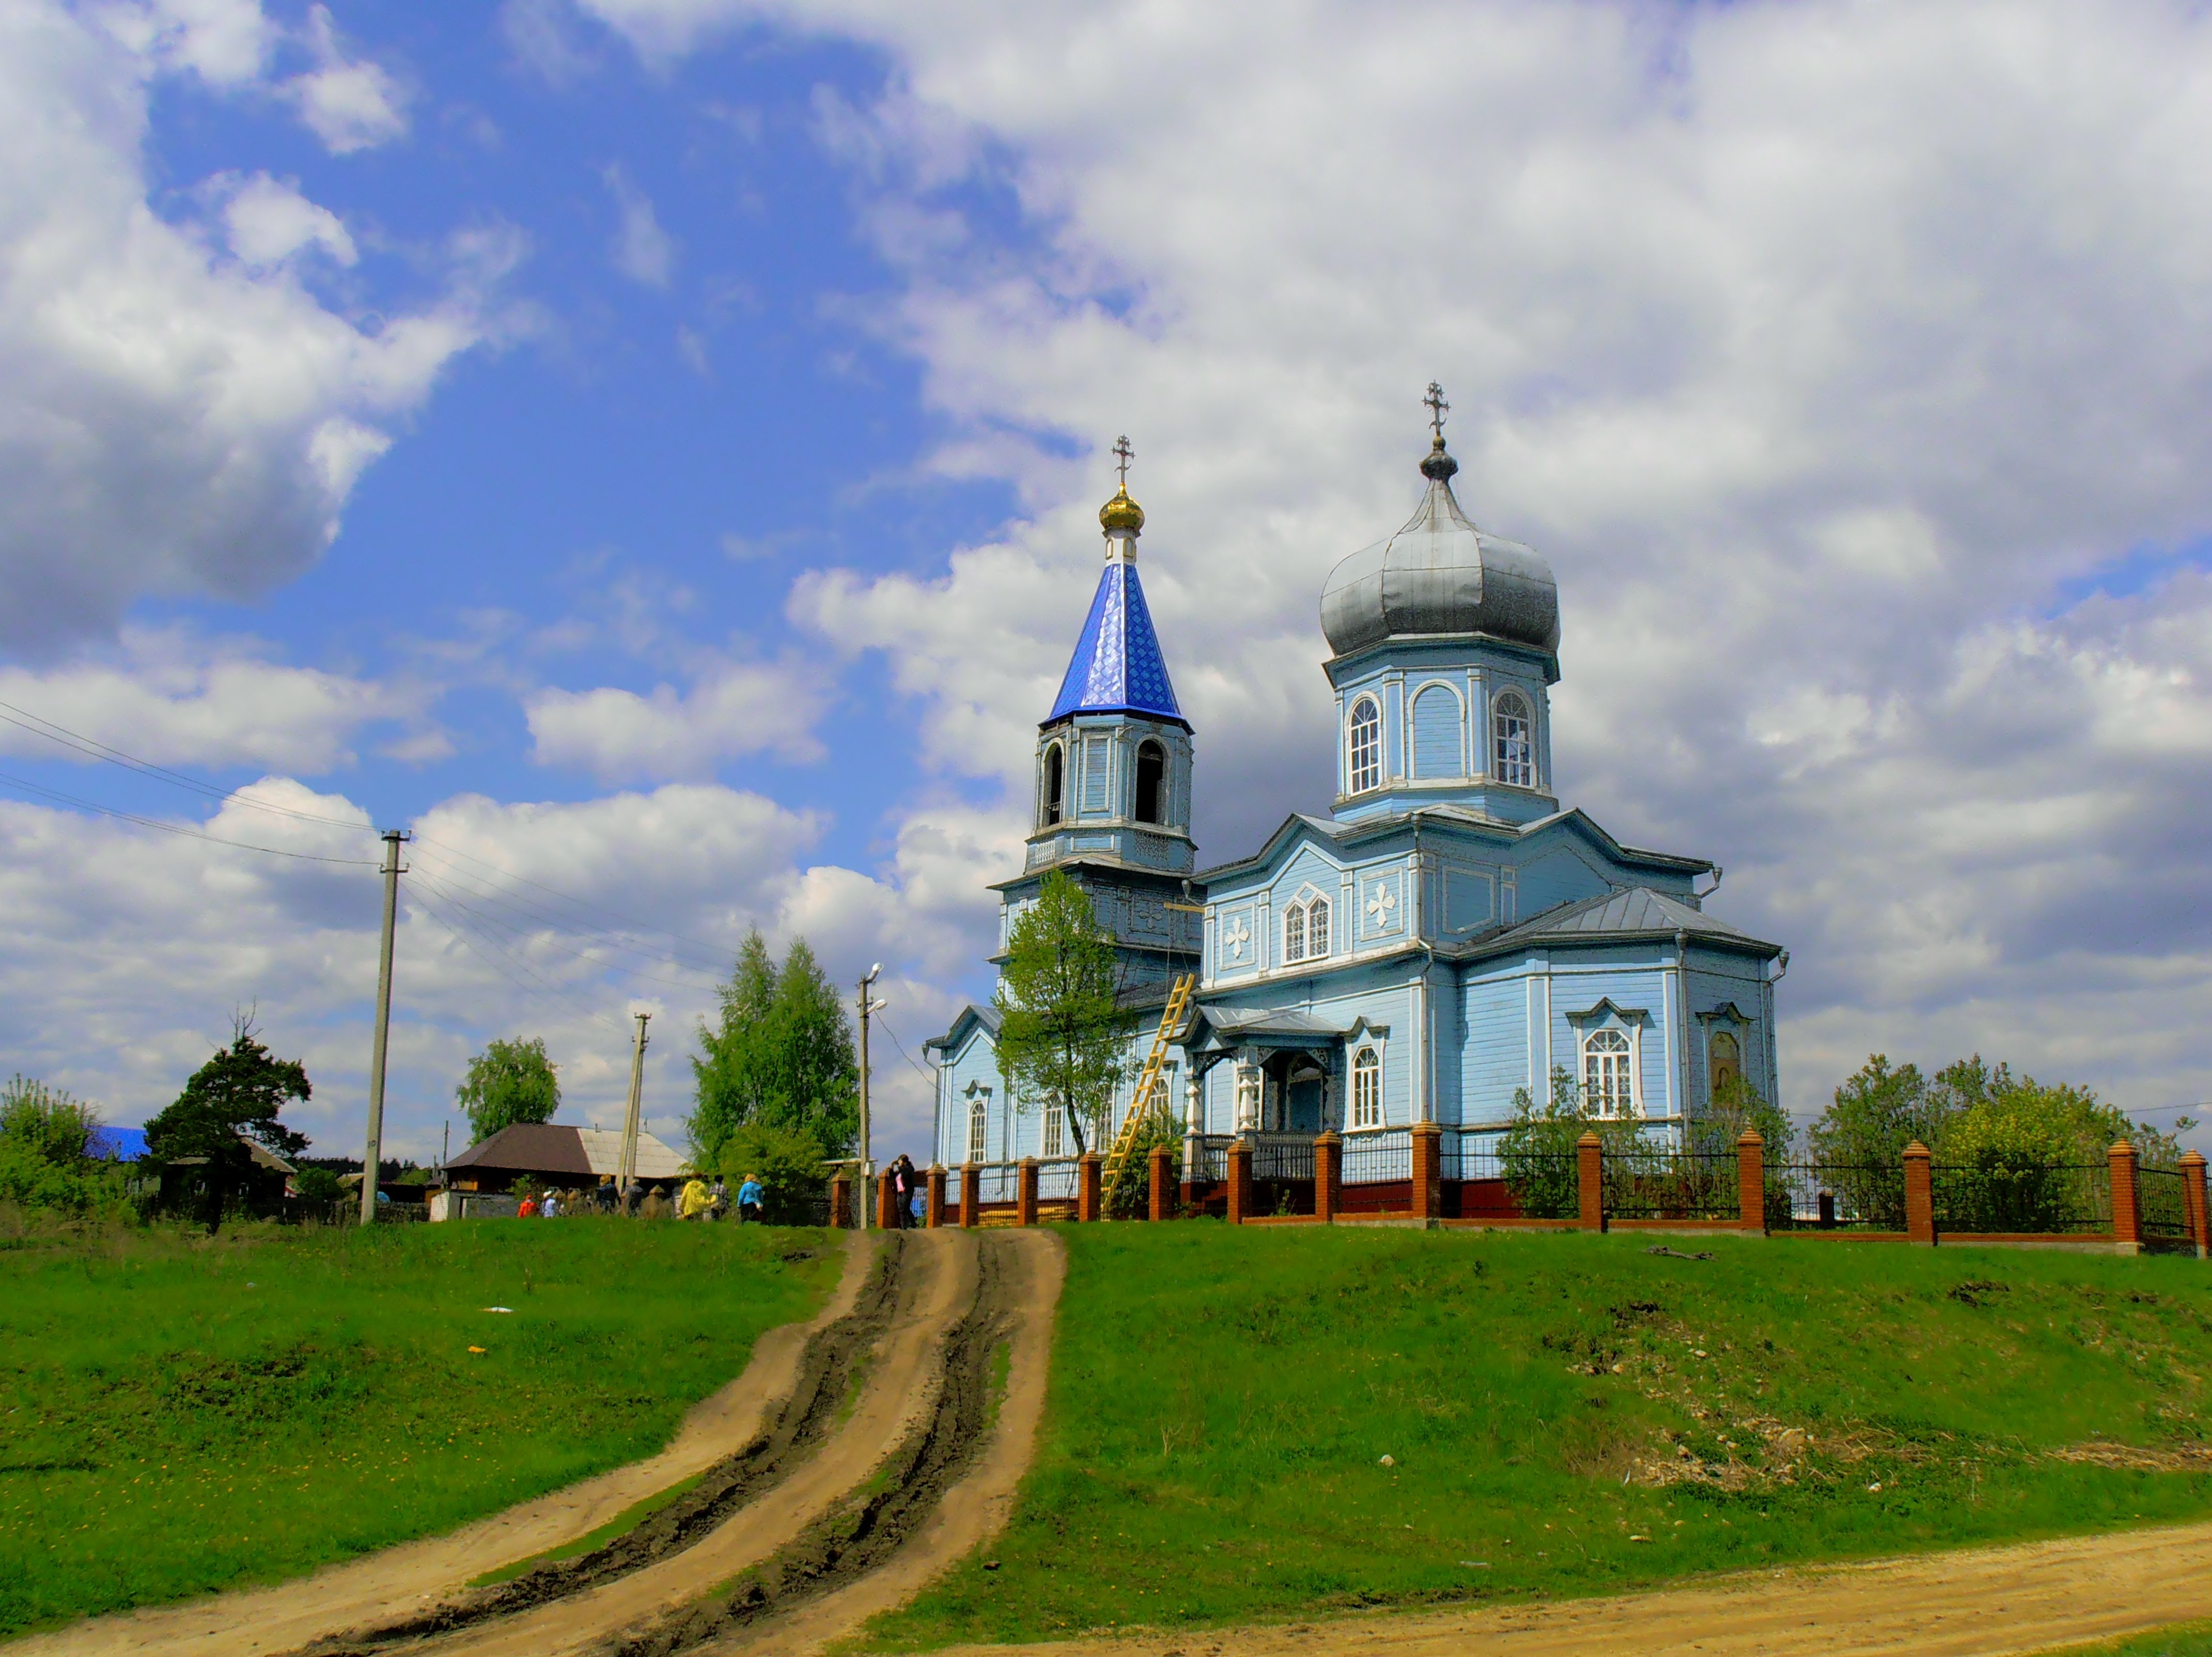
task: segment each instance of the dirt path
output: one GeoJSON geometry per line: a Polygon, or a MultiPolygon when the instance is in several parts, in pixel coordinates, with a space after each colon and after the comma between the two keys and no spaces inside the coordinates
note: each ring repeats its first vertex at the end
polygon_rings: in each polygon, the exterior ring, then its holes
{"type": "Polygon", "coordinates": [[[705,1471],[759,1439],[793,1393],[813,1338],[852,1314],[870,1278],[872,1252],[866,1237],[851,1239],[839,1284],[814,1320],[764,1332],[740,1376],[694,1408],[665,1451],[440,1537],[407,1544],[277,1586],[90,1621],[10,1644],[8,1657],[169,1657],[177,1653],[271,1653],[296,1648],[337,1630],[406,1617],[459,1592],[473,1578],[586,1535],[645,1498],[705,1471]]]}
{"type": "Polygon", "coordinates": [[[1844,1657],[1877,1653],[1916,1657],[2008,1657],[2109,1639],[2212,1615],[2212,1524],[1829,1567],[1741,1575],[1697,1586],[1623,1597],[1462,1611],[1340,1619],[1238,1630],[1139,1634],[1112,1639],[951,1648],[936,1657],[1844,1657]]]}

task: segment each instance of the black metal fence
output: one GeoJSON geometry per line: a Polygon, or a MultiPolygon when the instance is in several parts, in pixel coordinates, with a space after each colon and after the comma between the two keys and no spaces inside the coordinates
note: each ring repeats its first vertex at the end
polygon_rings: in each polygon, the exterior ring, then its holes
{"type": "Polygon", "coordinates": [[[1340,1183],[1346,1186],[1372,1184],[1412,1180],[1412,1141],[1409,1129],[1389,1129],[1346,1134],[1343,1139],[1340,1183]]]}
{"type": "Polygon", "coordinates": [[[1816,1162],[1778,1164],[1766,1168],[1766,1223],[1770,1229],[1838,1229],[1902,1233],[1905,1228],[1905,1176],[1902,1165],[1816,1162]]]}
{"type": "Polygon", "coordinates": [[[1944,1233],[2031,1235],[2037,1235],[2107,1232],[2112,1229],[2109,1164],[2101,1162],[1985,1168],[1937,1163],[1931,1169],[1934,1227],[1939,1235],[1944,1233]]]}
{"type": "Polygon", "coordinates": [[[2146,1167],[2140,1169],[2139,1210],[2142,1233],[2145,1236],[2185,1241],[2188,1237],[2185,1177],[2179,1168],[2146,1167]]]}
{"type": "Polygon", "coordinates": [[[1626,1220],[1726,1221],[1740,1217],[1739,1161],[1735,1150],[1709,1152],[1639,1148],[1610,1151],[1602,1160],[1603,1203],[1607,1217],[1626,1220]]]}

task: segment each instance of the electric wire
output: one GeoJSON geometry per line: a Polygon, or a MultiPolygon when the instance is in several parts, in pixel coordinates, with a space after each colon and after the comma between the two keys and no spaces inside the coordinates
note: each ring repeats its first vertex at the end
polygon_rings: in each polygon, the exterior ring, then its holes
{"type": "MultiPolygon", "coordinates": [[[[544,922],[564,932],[585,932],[605,940],[605,947],[657,963],[673,956],[678,965],[720,974],[726,953],[713,950],[713,965],[685,958],[678,951],[654,952],[626,941],[627,937],[642,934],[659,938],[678,936],[647,928],[630,927],[627,933],[574,920],[487,884],[487,878],[453,865],[433,851],[431,859],[442,865],[441,876],[458,885],[481,901],[502,906],[544,922]]],[[[422,847],[430,844],[418,836],[415,842],[419,860],[422,847]]]]}
{"type": "Polygon", "coordinates": [[[605,959],[604,954],[563,942],[559,933],[526,930],[509,920],[479,910],[461,895],[418,870],[416,880],[433,883],[447,901],[476,917],[484,926],[503,932],[518,942],[526,938],[540,945],[583,960],[605,971],[611,971],[696,993],[703,987],[695,980],[678,980],[605,959]]]}
{"type": "Polygon", "coordinates": [[[557,1011],[580,1017],[610,1029],[619,1028],[615,1022],[582,1003],[501,947],[497,941],[471,928],[465,920],[453,916],[425,889],[426,883],[418,878],[410,889],[411,898],[429,918],[505,981],[557,1011]],[[502,956],[538,982],[532,984],[502,965],[498,956],[502,956]]]}
{"type": "Polygon", "coordinates": [[[908,1052],[902,1041],[880,1010],[873,1015],[874,1021],[882,1025],[902,1059],[935,1089],[941,1074],[941,1067],[926,1065],[926,1061],[917,1062],[908,1052]]]}
{"type": "Polygon", "coordinates": [[[179,837],[224,847],[298,860],[356,867],[380,868],[377,860],[343,858],[304,853],[228,840],[201,830],[108,807],[1,772],[0,783],[61,804],[179,837]]]}

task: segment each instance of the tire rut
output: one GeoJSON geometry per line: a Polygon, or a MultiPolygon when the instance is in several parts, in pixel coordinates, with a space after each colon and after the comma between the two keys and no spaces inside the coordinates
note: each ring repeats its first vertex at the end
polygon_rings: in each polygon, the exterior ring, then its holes
{"type": "Polygon", "coordinates": [[[898,1306],[910,1264],[905,1237],[888,1233],[854,1309],[811,1338],[801,1360],[798,1381],[771,1426],[743,1448],[708,1467],[693,1489],[600,1546],[571,1559],[542,1562],[507,1581],[467,1591],[422,1612],[313,1641],[289,1657],[376,1657],[395,1646],[463,1630],[576,1595],[678,1554],[708,1536],[735,1513],[780,1484],[828,1441],[898,1306]]]}
{"type": "Polygon", "coordinates": [[[854,1496],[759,1566],[744,1572],[728,1588],[665,1615],[644,1628],[613,1636],[600,1647],[612,1657],[670,1657],[744,1631],[847,1587],[883,1568],[928,1521],[946,1491],[959,1481],[988,1437],[993,1393],[993,1355],[1013,1334],[1019,1267],[1006,1239],[980,1238],[975,1299],[940,1350],[936,1403],[927,1419],[891,1450],[879,1471],[854,1496]]]}

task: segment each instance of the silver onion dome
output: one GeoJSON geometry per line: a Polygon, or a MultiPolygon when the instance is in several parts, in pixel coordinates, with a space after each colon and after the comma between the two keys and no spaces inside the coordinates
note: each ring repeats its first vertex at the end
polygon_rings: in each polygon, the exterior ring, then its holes
{"type": "Polygon", "coordinates": [[[1547,562],[1530,547],[1482,532],[1464,515],[1449,482],[1458,468],[1438,433],[1419,470],[1430,481],[1419,508],[1392,537],[1349,555],[1332,570],[1321,600],[1322,627],[1334,653],[1340,657],[1394,638],[1483,634],[1555,652],[1560,638],[1556,583],[1547,562]]]}

